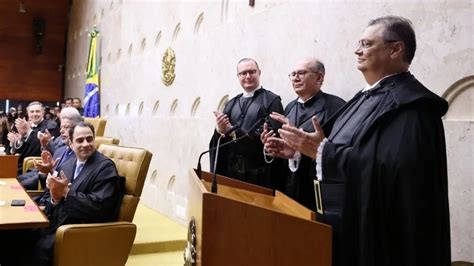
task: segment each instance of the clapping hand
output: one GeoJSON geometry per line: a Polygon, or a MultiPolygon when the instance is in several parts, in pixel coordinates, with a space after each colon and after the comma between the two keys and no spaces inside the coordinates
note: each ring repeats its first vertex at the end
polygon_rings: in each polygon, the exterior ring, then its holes
{"type": "Polygon", "coordinates": [[[51,174],[48,174],[48,176],[46,180],[47,187],[49,188],[51,196],[53,200],[53,202],[58,202],[67,195],[70,189],[71,184],[68,179],[65,175],[63,171],[62,170],[59,176],[55,176],[51,174]]]}
{"type": "Polygon", "coordinates": [[[26,118],[17,118],[15,121],[15,126],[17,129],[19,134],[24,137],[31,129],[30,124],[24,119],[26,118]]]}
{"type": "MultiPolygon", "coordinates": [[[[315,159],[318,147],[325,137],[317,118],[313,115],[312,121],[315,132],[309,133],[295,127],[287,124],[282,126],[282,127],[279,131],[280,136],[290,148],[299,151],[303,154],[311,158],[315,159]]],[[[273,119],[273,113],[272,115],[273,119]]]]}
{"type": "Polygon", "coordinates": [[[54,160],[50,152],[48,151],[42,151],[41,156],[41,162],[36,160],[33,161],[34,165],[34,167],[38,169],[38,171],[42,172],[43,173],[50,173],[54,166],[55,166],[56,160],[54,160]]]}
{"type": "MultiPolygon", "coordinates": [[[[273,130],[268,131],[268,126],[265,122],[263,131],[260,136],[261,140],[264,145],[265,152],[269,154],[274,157],[276,157],[288,159],[293,158],[294,154],[295,154],[295,150],[290,148],[283,139],[277,137],[273,130]]],[[[275,120],[283,124],[289,125],[290,123],[289,119],[282,115],[274,112],[270,116],[275,120]]]]}
{"type": "Polygon", "coordinates": [[[221,112],[213,111],[215,112],[213,112],[216,118],[217,130],[218,132],[222,134],[232,127],[232,126],[229,119],[227,115],[221,112]]]}
{"type": "Polygon", "coordinates": [[[51,141],[52,137],[51,133],[50,133],[47,128],[44,133],[40,131],[38,131],[38,135],[37,136],[40,142],[42,148],[45,148],[48,144],[51,141]]]}

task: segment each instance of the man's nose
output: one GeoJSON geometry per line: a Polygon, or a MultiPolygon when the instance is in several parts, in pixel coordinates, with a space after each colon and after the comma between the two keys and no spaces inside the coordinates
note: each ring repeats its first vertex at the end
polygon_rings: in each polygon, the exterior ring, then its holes
{"type": "Polygon", "coordinates": [[[354,54],[358,55],[362,54],[362,50],[360,45],[358,45],[355,50],[354,53],[354,54]]]}

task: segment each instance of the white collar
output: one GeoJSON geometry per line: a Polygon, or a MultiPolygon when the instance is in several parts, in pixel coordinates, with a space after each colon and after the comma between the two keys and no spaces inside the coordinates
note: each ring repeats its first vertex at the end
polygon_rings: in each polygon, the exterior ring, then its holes
{"type": "Polygon", "coordinates": [[[297,102],[305,104],[304,103],[310,100],[315,97],[317,93],[316,94],[312,96],[305,101],[299,97],[298,96],[297,102]]]}
{"type": "Polygon", "coordinates": [[[258,87],[253,90],[249,92],[244,91],[242,97],[245,98],[249,98],[253,97],[255,93],[258,89],[262,88],[262,86],[260,86],[258,87]]]}
{"type": "Polygon", "coordinates": [[[83,161],[82,161],[78,159],[77,158],[76,165],[76,166],[80,164],[86,165],[85,164],[87,161],[87,159],[83,161]]]}

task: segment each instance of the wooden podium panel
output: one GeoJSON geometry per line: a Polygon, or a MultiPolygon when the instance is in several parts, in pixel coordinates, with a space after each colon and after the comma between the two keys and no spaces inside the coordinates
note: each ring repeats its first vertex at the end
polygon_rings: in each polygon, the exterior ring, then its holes
{"type": "Polygon", "coordinates": [[[2,155],[4,154],[0,155],[0,178],[16,178],[17,176],[18,166],[18,162],[19,156],[17,155],[2,155]]]}
{"type": "Polygon", "coordinates": [[[190,173],[189,218],[194,217],[196,222],[196,233],[197,265],[314,265],[331,266],[332,238],[332,227],[314,221],[314,212],[307,209],[281,193],[224,177],[218,175],[218,194],[210,193],[210,173],[202,172],[202,180],[198,178],[195,172],[191,169],[190,173]]]}

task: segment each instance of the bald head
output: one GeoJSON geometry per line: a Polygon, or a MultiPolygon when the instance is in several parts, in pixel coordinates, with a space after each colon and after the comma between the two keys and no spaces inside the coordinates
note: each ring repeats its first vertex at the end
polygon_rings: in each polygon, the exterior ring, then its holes
{"type": "Polygon", "coordinates": [[[296,63],[292,71],[289,75],[291,81],[296,94],[304,101],[305,101],[317,94],[320,90],[321,87],[324,80],[325,70],[324,64],[316,58],[312,57],[308,57],[300,60],[296,63]]]}

